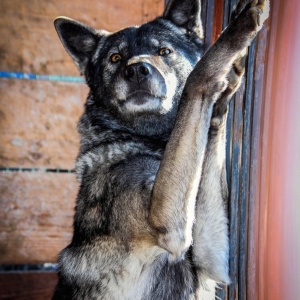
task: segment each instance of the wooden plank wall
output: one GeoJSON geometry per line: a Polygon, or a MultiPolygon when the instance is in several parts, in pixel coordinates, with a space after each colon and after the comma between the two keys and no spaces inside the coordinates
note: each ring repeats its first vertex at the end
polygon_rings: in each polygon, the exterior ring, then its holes
{"type": "MultiPolygon", "coordinates": [[[[79,77],[79,72],[61,44],[54,28],[53,21],[57,16],[64,15],[73,18],[97,28],[102,28],[113,31],[126,26],[140,24],[161,14],[164,6],[164,0],[85,0],[62,1],[54,0],[1,0],[0,5],[0,121],[0,264],[41,264],[47,262],[56,262],[57,253],[70,242],[74,203],[78,187],[75,176],[72,172],[78,149],[78,139],[76,124],[82,112],[88,89],[79,77]],[[24,80],[10,77],[29,78],[24,80]]],[[[56,281],[56,275],[51,272],[0,273],[0,299],[49,299],[56,281]]]]}

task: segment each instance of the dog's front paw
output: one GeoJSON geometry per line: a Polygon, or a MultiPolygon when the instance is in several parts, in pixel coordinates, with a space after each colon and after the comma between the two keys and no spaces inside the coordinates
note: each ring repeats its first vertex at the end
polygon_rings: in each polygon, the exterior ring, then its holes
{"type": "Polygon", "coordinates": [[[241,0],[238,4],[236,8],[233,12],[231,18],[231,22],[238,26],[242,28],[246,28],[254,33],[256,33],[261,30],[263,24],[269,15],[270,7],[270,0],[241,0]]]}

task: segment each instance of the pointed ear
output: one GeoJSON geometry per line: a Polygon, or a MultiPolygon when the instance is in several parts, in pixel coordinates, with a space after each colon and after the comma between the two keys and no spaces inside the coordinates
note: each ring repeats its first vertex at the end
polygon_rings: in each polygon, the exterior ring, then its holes
{"type": "Polygon", "coordinates": [[[163,17],[171,21],[176,25],[180,27],[184,27],[188,32],[194,32],[202,41],[203,37],[203,31],[201,19],[201,0],[169,0],[168,4],[164,12],[163,17]]]}
{"type": "Polygon", "coordinates": [[[85,25],[79,22],[66,17],[58,17],[54,22],[55,28],[57,32],[62,43],[66,50],[73,59],[81,74],[84,74],[86,66],[92,54],[95,50],[100,39],[100,35],[96,31],[96,30],[85,25]]]}

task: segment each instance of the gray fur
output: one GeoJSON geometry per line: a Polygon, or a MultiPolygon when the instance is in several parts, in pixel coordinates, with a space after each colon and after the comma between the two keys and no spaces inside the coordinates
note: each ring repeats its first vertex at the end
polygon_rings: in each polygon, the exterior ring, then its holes
{"type": "Polygon", "coordinates": [[[228,268],[228,238],[225,205],[227,198],[227,189],[225,173],[225,129],[228,101],[238,87],[243,74],[245,49],[251,42],[260,28],[264,19],[259,21],[264,2],[250,1],[238,7],[239,11],[217,41],[200,60],[202,29],[200,21],[200,5],[198,1],[187,1],[172,0],[166,9],[164,16],[139,27],[128,28],[113,34],[95,30],[69,19],[58,19],[55,24],[63,44],[83,73],[91,90],[86,103],[85,111],[78,126],[81,137],[81,145],[76,165],[77,174],[80,185],[74,217],[74,234],[71,244],[59,254],[59,282],[52,299],[128,299],[145,300],[168,299],[173,300],[210,299],[215,282],[229,283],[228,268]],[[113,53],[121,55],[118,62],[110,61],[113,53]]]}

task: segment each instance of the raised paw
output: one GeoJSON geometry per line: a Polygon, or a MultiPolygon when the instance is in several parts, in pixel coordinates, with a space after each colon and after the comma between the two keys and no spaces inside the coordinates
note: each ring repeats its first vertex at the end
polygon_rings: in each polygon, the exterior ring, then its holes
{"type": "Polygon", "coordinates": [[[210,126],[211,130],[220,128],[222,126],[226,123],[226,115],[228,108],[229,101],[233,95],[239,87],[243,77],[245,70],[245,64],[247,52],[247,47],[240,54],[240,55],[234,62],[227,76],[227,80],[228,82],[227,87],[220,96],[214,105],[210,126]]]}
{"type": "Polygon", "coordinates": [[[233,12],[231,18],[231,22],[236,24],[236,26],[240,26],[256,33],[261,30],[263,24],[268,17],[269,16],[270,4],[269,0],[242,0],[238,2],[235,10],[233,12]]]}

